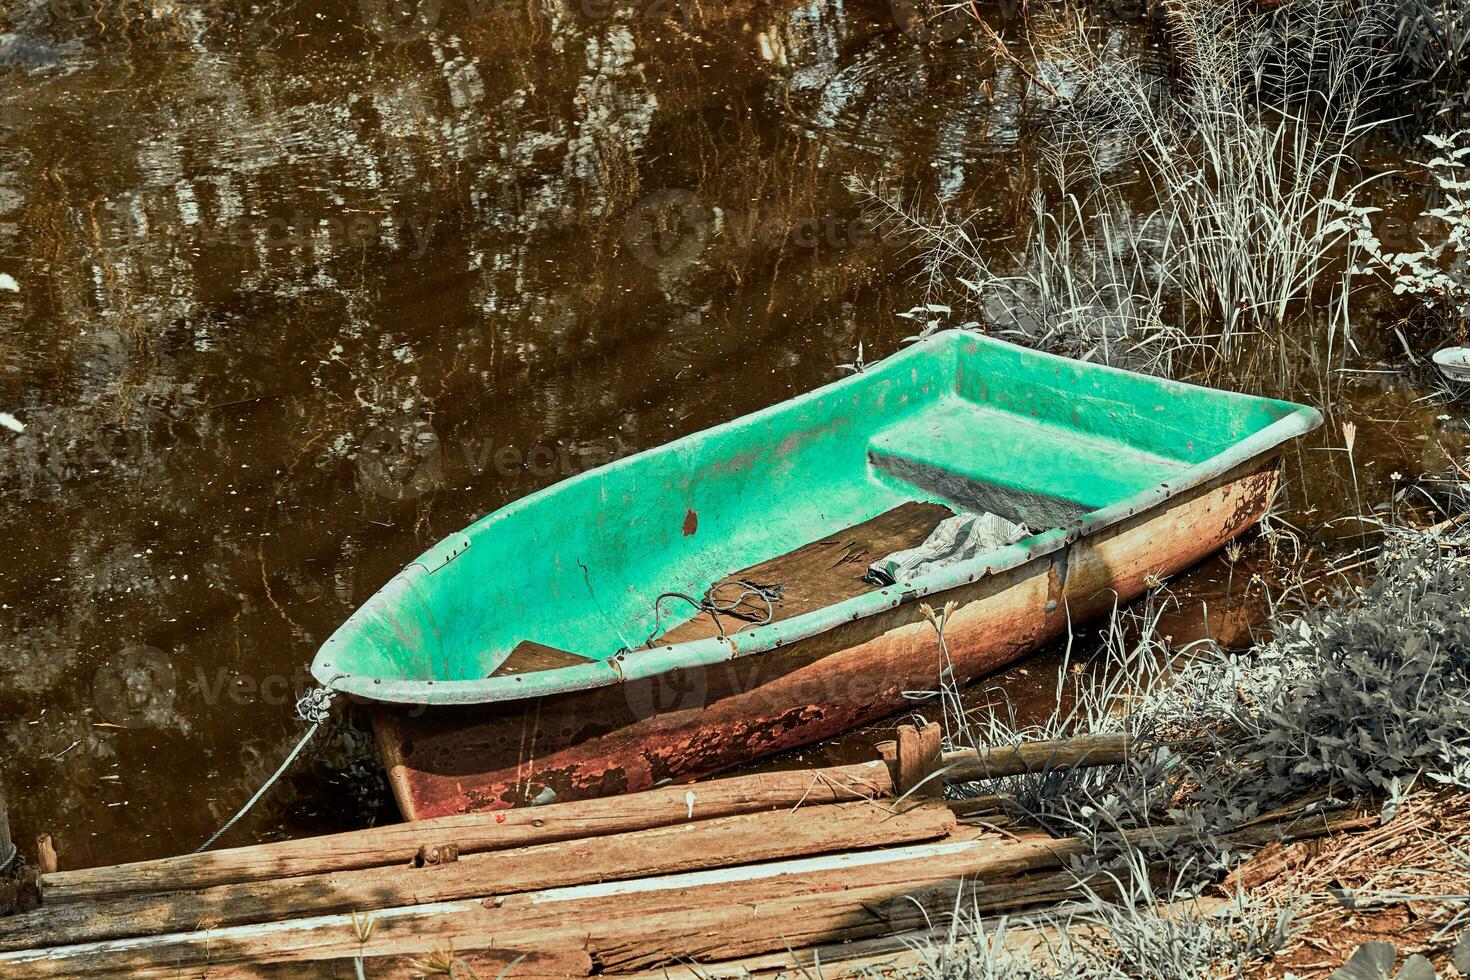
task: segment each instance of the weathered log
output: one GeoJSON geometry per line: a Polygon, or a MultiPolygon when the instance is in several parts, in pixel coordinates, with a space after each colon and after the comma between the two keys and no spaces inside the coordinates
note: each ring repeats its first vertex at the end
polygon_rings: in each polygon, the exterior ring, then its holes
{"type": "Polygon", "coordinates": [[[0,921],[0,950],[14,950],[188,931],[206,922],[213,928],[347,912],[365,913],[390,906],[444,902],[569,886],[584,883],[654,876],[761,861],[909,843],[944,837],[956,828],[955,818],[945,807],[915,807],[897,813],[883,803],[859,802],[732,816],[622,834],[471,855],[444,864],[367,869],[218,886],[212,888],[49,907],[0,921]]]}
{"type": "Polygon", "coordinates": [[[1003,797],[996,795],[986,795],[970,798],[946,800],[945,805],[962,820],[969,818],[993,817],[999,820],[1006,802],[1003,797]]]}
{"type": "Polygon", "coordinates": [[[946,783],[970,782],[1061,769],[1120,764],[1126,761],[1133,746],[1128,735],[1092,735],[1066,739],[1031,742],[1017,746],[947,752],[943,755],[941,772],[946,783]]]}
{"type": "Polygon", "coordinates": [[[745,813],[789,809],[797,806],[893,796],[893,784],[886,765],[876,762],[823,769],[761,773],[685,785],[669,786],[634,794],[531,808],[445,817],[302,840],[287,841],[92,869],[68,870],[41,876],[42,898],[48,906],[134,894],[155,893],[409,863],[421,849],[455,845],[461,855],[609,835],[745,813]]]}
{"type": "MultiPolygon", "coordinates": [[[[654,970],[616,974],[619,980],[748,980],[753,977],[820,977],[825,980],[853,975],[850,964],[873,964],[880,972],[888,956],[898,956],[931,943],[944,943],[950,928],[948,923],[924,929],[887,934],[878,937],[756,955],[737,959],[662,966],[654,970]]],[[[860,973],[863,977],[877,974],[860,973]]]]}
{"type": "MultiPolygon", "coordinates": [[[[455,846],[465,854],[665,826],[689,820],[687,794],[695,794],[695,819],[784,808],[801,804],[892,796],[895,792],[892,773],[880,762],[823,769],[764,773],[661,788],[636,794],[525,809],[447,817],[309,839],[251,846],[94,869],[77,869],[43,874],[40,883],[43,900],[48,906],[125,895],[179,890],[406,863],[423,847],[455,846]]],[[[1030,743],[1019,748],[990,749],[979,755],[969,750],[944,754],[944,781],[961,782],[1066,766],[1111,764],[1124,760],[1127,748],[1125,736],[1104,736],[1030,743]]]]}
{"type": "MultiPolygon", "coordinates": [[[[1058,870],[1067,858],[1091,849],[1086,842],[1025,840],[1008,846],[982,841],[969,853],[922,856],[893,868],[898,876],[911,875],[915,880],[941,873],[940,862],[949,861],[951,872],[964,875],[904,888],[901,879],[862,885],[863,875],[839,897],[813,889],[748,891],[729,894],[723,909],[701,903],[691,906],[675,926],[673,904],[650,910],[640,906],[636,915],[622,924],[637,927],[634,933],[590,934],[588,948],[601,972],[653,969],[674,962],[716,961],[780,950],[856,940],[901,930],[922,928],[954,910],[961,897],[965,909],[991,913],[1081,898],[1080,884],[1072,870],[1058,870]]],[[[1293,839],[1370,826],[1369,818],[1347,814],[1285,820],[1253,827],[1227,838],[1239,844],[1254,845],[1269,839],[1293,839]]],[[[1144,849],[1192,839],[1192,830],[1173,827],[1128,833],[1128,842],[1144,849]]],[[[1111,897],[1116,885],[1107,878],[1087,883],[1095,895],[1111,897]]],[[[937,852],[945,845],[929,845],[937,852]]]]}
{"type": "MultiPolygon", "coordinates": [[[[993,835],[643,879],[552,889],[486,902],[448,902],[371,912],[372,933],[363,941],[360,920],[341,915],[50,949],[0,954],[0,976],[10,971],[34,977],[75,976],[112,972],[143,976],[180,976],[200,966],[428,952],[452,942],[457,950],[493,947],[537,951],[586,949],[600,971],[648,969],[664,963],[724,959],[863,938],[926,925],[925,919],[951,912],[962,887],[966,906],[986,911],[1018,908],[1075,897],[1075,878],[1061,868],[1067,857],[1090,850],[1088,842],[1032,836],[1014,840],[993,835]]],[[[1366,825],[1359,814],[1317,815],[1258,824],[1228,838],[1243,845],[1310,837],[1366,825]]],[[[1146,848],[1190,839],[1187,828],[1160,828],[1128,834],[1132,844],[1146,848]]]]}

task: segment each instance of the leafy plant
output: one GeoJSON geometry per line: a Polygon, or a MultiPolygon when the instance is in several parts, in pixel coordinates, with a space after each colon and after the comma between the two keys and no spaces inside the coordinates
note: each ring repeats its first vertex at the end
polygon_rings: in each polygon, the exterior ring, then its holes
{"type": "Polygon", "coordinates": [[[1445,114],[1465,111],[1470,105],[1463,102],[1470,76],[1470,9],[1460,0],[1387,0],[1397,6],[1392,18],[1393,34],[1385,47],[1397,56],[1397,70],[1404,76],[1429,87],[1432,102],[1437,101],[1445,114]]]}
{"type": "Polygon", "coordinates": [[[1459,555],[1442,555],[1440,545],[1415,543],[1396,546],[1379,564],[1377,577],[1357,595],[1306,610],[1260,653],[1259,660],[1285,666],[1275,687],[1257,692],[1254,709],[1235,713],[1235,721],[1251,740],[1243,761],[1258,766],[1265,779],[1264,791],[1283,796],[1308,785],[1342,787],[1353,791],[1392,792],[1397,776],[1419,772],[1438,782],[1470,787],[1470,568],[1459,555]]]}
{"type": "Polygon", "coordinates": [[[1470,131],[1463,131],[1447,138],[1430,134],[1425,137],[1440,153],[1426,164],[1442,196],[1442,203],[1421,213],[1421,220],[1441,224],[1445,235],[1433,243],[1420,239],[1417,251],[1394,252],[1385,247],[1371,227],[1366,216],[1374,209],[1356,209],[1352,215],[1360,221],[1356,231],[1358,246],[1367,259],[1354,271],[1381,273],[1392,282],[1395,295],[1411,294],[1420,297],[1425,305],[1449,317],[1458,327],[1470,326],[1470,131]]]}
{"type": "Polygon", "coordinates": [[[1329,980],[1435,980],[1436,973],[1430,960],[1416,953],[1408,958],[1396,974],[1393,969],[1397,962],[1399,954],[1395,946],[1389,942],[1375,941],[1359,945],[1344,964],[1332,974],[1329,980]]]}
{"type": "Polygon", "coordinates": [[[1251,652],[1201,663],[1182,672],[1167,689],[1149,694],[1161,721],[1210,733],[1220,754],[1214,767],[1195,774],[1194,806],[1214,810],[1193,815],[1203,825],[1222,819],[1222,807],[1234,818],[1249,817],[1266,805],[1318,788],[1348,794],[1401,795],[1407,778],[1420,775],[1439,783],[1470,788],[1470,568],[1464,550],[1470,541],[1448,542],[1390,536],[1370,584],[1276,622],[1274,639],[1251,652]]]}

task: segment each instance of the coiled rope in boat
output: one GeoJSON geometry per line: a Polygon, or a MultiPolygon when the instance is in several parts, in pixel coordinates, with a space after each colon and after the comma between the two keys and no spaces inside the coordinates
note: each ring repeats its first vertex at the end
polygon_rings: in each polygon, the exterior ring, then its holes
{"type": "Polygon", "coordinates": [[[661,633],[662,601],[669,598],[680,599],[694,606],[698,612],[708,612],[712,614],[720,636],[725,638],[726,632],[719,614],[731,613],[745,602],[747,598],[756,597],[765,603],[765,616],[756,625],[767,625],[774,619],[774,603],[780,599],[785,590],[785,585],[762,585],[742,579],[721,582],[710,586],[699,600],[684,592],[674,591],[661,593],[654,602],[655,625],[644,644],[645,648],[651,646],[661,633]],[[718,597],[721,591],[733,586],[741,590],[732,601],[722,602],[718,597]]]}
{"type": "MultiPolygon", "coordinates": [[[[310,723],[309,727],[281,764],[239,811],[193,852],[197,854],[206,851],[224,835],[262,799],[271,788],[290,767],[317,732],[329,719],[331,706],[336,693],[328,685],[311,689],[295,703],[297,718],[310,723]]],[[[332,681],[347,675],[339,674],[332,681]]]]}

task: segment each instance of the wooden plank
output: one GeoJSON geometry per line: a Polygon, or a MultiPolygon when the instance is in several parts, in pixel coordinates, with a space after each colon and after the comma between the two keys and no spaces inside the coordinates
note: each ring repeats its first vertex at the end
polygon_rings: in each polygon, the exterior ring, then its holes
{"type": "Polygon", "coordinates": [[[565,841],[469,856],[446,864],[356,870],[155,895],[132,896],[99,903],[75,903],[0,919],[0,950],[14,950],[188,931],[207,921],[212,928],[349,912],[365,913],[394,905],[435,903],[749,863],[798,856],[923,841],[946,836],[957,827],[953,814],[943,807],[914,808],[895,813],[881,803],[860,802],[741,815],[583,840],[565,841]]]}
{"type": "MultiPolygon", "coordinates": [[[[775,622],[787,619],[866,593],[879,587],[863,580],[869,564],[887,555],[921,545],[938,524],[955,513],[941,504],[910,501],[860,524],[726,576],[722,581],[744,580],[764,585],[782,585],[785,591],[773,604],[775,622]]],[[[720,630],[714,613],[701,613],[655,640],[658,646],[717,636],[720,630]]],[[[765,615],[764,602],[754,601],[718,618],[726,632],[737,632],[765,615]]],[[[720,596],[733,601],[739,590],[729,586],[720,596]]]]}
{"type": "MultiPolygon", "coordinates": [[[[980,840],[953,854],[942,854],[945,844],[930,845],[936,853],[911,859],[893,869],[898,875],[913,874],[914,882],[859,872],[841,895],[816,889],[785,890],[778,887],[738,890],[726,895],[724,908],[699,903],[678,914],[674,902],[650,910],[640,901],[636,914],[624,918],[625,931],[590,932],[587,946],[602,973],[650,969],[677,962],[715,961],[830,943],[856,940],[929,925],[935,918],[951,912],[961,897],[966,908],[986,913],[1080,898],[1076,875],[1061,865],[1068,857],[1088,852],[1089,842],[1067,841],[1026,841],[1011,847],[980,840]],[[940,877],[947,863],[951,877],[940,877]]],[[[1257,843],[1273,837],[1312,836],[1366,826],[1365,818],[1355,813],[1259,825],[1230,836],[1239,843],[1257,843]]],[[[1133,845],[1146,848],[1193,839],[1188,828],[1170,827],[1125,834],[1133,845]]],[[[1091,881],[1093,890],[1106,898],[1111,893],[1107,880],[1091,881]]]]}
{"type": "Polygon", "coordinates": [[[527,640],[518,643],[507,657],[489,676],[500,677],[589,663],[593,659],[553,647],[527,640]]]}
{"type": "MultiPolygon", "coordinates": [[[[438,903],[371,912],[373,930],[364,942],[359,921],[345,915],[0,954],[0,975],[11,969],[31,977],[70,977],[111,973],[161,977],[198,966],[428,952],[452,942],[455,949],[587,950],[599,971],[651,969],[665,963],[727,959],[869,937],[927,925],[925,918],[950,912],[958,895],[985,912],[1074,898],[1075,879],[1061,862],[1092,847],[1090,842],[1031,837],[1015,841],[992,835],[970,840],[954,840],[634,880],[553,889],[487,902],[438,903]]],[[[1227,836],[1239,845],[1254,846],[1271,840],[1310,837],[1368,825],[1376,818],[1348,813],[1283,819],[1259,824],[1227,836]]],[[[1167,827],[1125,834],[1135,846],[1149,847],[1189,840],[1189,828],[1167,827]]]]}
{"type": "MultiPolygon", "coordinates": [[[[195,967],[348,958],[358,955],[427,953],[451,943],[457,951],[488,947],[527,950],[594,949],[628,942],[641,929],[669,930],[694,920],[695,910],[711,904],[724,908],[789,889],[804,895],[871,897],[873,881],[881,882],[888,898],[908,889],[913,879],[905,864],[947,878],[953,874],[948,864],[975,843],[910,845],[856,855],[844,854],[677,875],[635,882],[560,889],[493,902],[467,901],[426,904],[382,910],[360,917],[342,914],[281,922],[103,941],[56,948],[0,953],[0,975],[23,975],[36,978],[118,974],[136,977],[189,975],[195,967]],[[372,933],[362,940],[362,923],[371,921],[372,933]]],[[[671,941],[660,932],[660,946],[671,941]]],[[[843,902],[848,911],[861,906],[843,902]]]]}
{"type": "Polygon", "coordinates": [[[411,863],[421,848],[457,847],[461,855],[614,834],[739,814],[893,796],[891,774],[883,763],[876,761],[841,767],[761,773],[654,789],[635,794],[512,810],[449,816],[304,840],[286,841],[93,869],[67,870],[41,876],[42,899],[49,906],[136,894],[154,893],[411,863]]]}
{"type": "MultiPolygon", "coordinates": [[[[500,903],[444,903],[389,910],[372,916],[373,934],[365,945],[357,935],[359,921],[344,915],[161,937],[123,940],[38,952],[0,954],[0,970],[24,964],[31,976],[65,976],[178,968],[199,964],[342,957],[377,951],[430,951],[451,941],[458,950],[489,944],[525,949],[589,948],[605,963],[633,965],[685,945],[698,955],[741,954],[765,943],[785,949],[780,939],[797,929],[824,930],[836,919],[855,916],[857,921],[831,935],[835,940],[877,934],[918,907],[940,911],[954,900],[954,887],[915,907],[907,898],[921,885],[950,880],[981,849],[977,841],[957,844],[918,845],[862,854],[808,859],[630,883],[631,888],[599,886],[555,890],[500,903]],[[790,918],[762,922],[744,910],[771,906],[772,896],[790,918]]],[[[1038,895],[1007,885],[1004,901],[1038,901],[1038,895]]]]}

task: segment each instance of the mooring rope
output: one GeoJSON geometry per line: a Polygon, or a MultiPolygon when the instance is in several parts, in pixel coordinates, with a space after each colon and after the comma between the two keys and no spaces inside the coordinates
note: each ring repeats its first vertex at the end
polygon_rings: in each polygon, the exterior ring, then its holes
{"type": "Polygon", "coordinates": [[[0,861],[0,875],[7,873],[19,855],[18,847],[12,840],[11,845],[11,851],[4,861],[0,861]]]}
{"type": "MultiPolygon", "coordinates": [[[[321,727],[329,720],[331,704],[336,693],[330,687],[324,686],[310,690],[296,702],[296,714],[301,720],[309,722],[310,726],[281,764],[239,811],[192,853],[205,852],[224,835],[262,799],[270,789],[289,768],[321,727]]],[[[345,675],[337,675],[330,683],[345,675]]]]}

